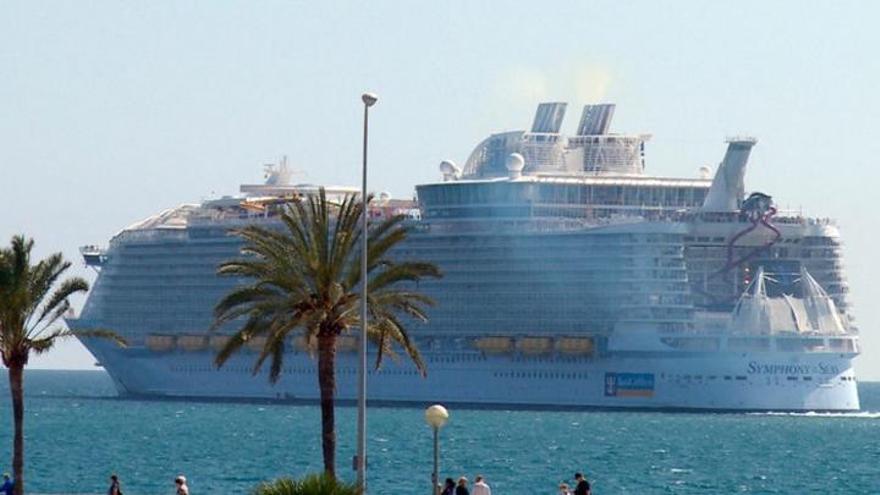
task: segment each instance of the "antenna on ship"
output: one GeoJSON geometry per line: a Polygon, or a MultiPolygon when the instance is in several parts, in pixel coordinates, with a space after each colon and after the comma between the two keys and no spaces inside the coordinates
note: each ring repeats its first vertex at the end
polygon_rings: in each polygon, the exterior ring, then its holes
{"type": "Polygon", "coordinates": [[[281,186],[290,184],[294,171],[288,167],[288,159],[287,155],[283,155],[278,164],[264,164],[264,172],[267,185],[281,186]]]}

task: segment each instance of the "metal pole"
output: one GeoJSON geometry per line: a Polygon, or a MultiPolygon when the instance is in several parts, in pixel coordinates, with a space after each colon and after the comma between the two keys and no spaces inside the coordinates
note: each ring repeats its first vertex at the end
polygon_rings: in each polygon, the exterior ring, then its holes
{"type": "Polygon", "coordinates": [[[361,284],[361,337],[359,345],[359,359],[360,357],[358,392],[357,443],[357,456],[356,460],[357,476],[357,484],[366,494],[366,395],[367,373],[367,269],[368,235],[367,186],[367,160],[368,126],[368,110],[370,105],[365,99],[364,103],[363,136],[362,202],[362,221],[361,284]]]}
{"type": "Polygon", "coordinates": [[[433,428],[434,440],[433,446],[434,448],[434,465],[432,477],[432,483],[433,487],[432,491],[433,495],[440,495],[439,478],[439,430],[438,426],[433,428]]]}

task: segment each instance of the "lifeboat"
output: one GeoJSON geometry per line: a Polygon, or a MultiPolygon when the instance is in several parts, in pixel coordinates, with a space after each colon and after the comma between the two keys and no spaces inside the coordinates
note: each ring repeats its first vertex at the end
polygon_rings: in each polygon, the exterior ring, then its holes
{"type": "Polygon", "coordinates": [[[474,345],[476,348],[483,352],[491,354],[499,354],[508,353],[513,350],[513,342],[511,338],[507,337],[485,337],[474,340],[474,345]]]}
{"type": "Polygon", "coordinates": [[[261,352],[265,347],[267,342],[267,338],[263,336],[253,336],[248,339],[245,344],[250,350],[257,352],[261,352]]]}
{"type": "Polygon", "coordinates": [[[556,351],[563,354],[576,355],[585,355],[592,354],[594,345],[592,338],[574,337],[561,337],[556,339],[555,347],[556,351]]]}
{"type": "Polygon", "coordinates": [[[203,351],[207,346],[207,337],[204,335],[182,335],[177,337],[177,345],[179,349],[189,352],[203,351]]]}
{"type": "Polygon", "coordinates": [[[226,335],[213,335],[209,337],[209,343],[210,347],[216,351],[221,350],[228,342],[230,337],[226,335]]]}
{"type": "Polygon", "coordinates": [[[171,335],[154,335],[156,334],[146,336],[146,347],[150,350],[156,352],[167,352],[173,350],[175,345],[175,336],[171,335]]]}
{"type": "Polygon", "coordinates": [[[353,352],[357,350],[358,346],[358,340],[355,336],[347,335],[343,335],[336,338],[336,348],[338,352],[353,352]]]}
{"type": "Polygon", "coordinates": [[[518,340],[516,346],[519,351],[526,354],[543,354],[548,353],[553,350],[553,343],[551,338],[543,337],[525,337],[518,340]]]}
{"type": "Polygon", "coordinates": [[[293,345],[295,349],[302,352],[315,350],[317,347],[317,343],[312,341],[311,343],[305,336],[301,335],[297,336],[293,339],[293,345]]]}

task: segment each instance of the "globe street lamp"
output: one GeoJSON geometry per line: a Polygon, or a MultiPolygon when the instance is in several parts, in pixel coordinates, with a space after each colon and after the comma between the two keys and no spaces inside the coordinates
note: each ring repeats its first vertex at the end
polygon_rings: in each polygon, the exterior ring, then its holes
{"type": "Polygon", "coordinates": [[[426,422],[433,428],[433,458],[432,491],[433,495],[439,495],[440,491],[439,483],[439,429],[445,425],[449,418],[449,414],[446,408],[441,405],[432,405],[426,409],[425,414],[426,422]]]}
{"type": "Polygon", "coordinates": [[[361,336],[359,344],[359,373],[358,396],[357,435],[357,453],[356,458],[357,484],[366,494],[366,396],[367,374],[367,330],[368,326],[367,303],[367,255],[368,251],[367,168],[368,118],[369,108],[378,101],[378,96],[372,93],[364,93],[361,98],[364,104],[363,133],[363,156],[362,179],[362,241],[361,264],[361,336]]]}

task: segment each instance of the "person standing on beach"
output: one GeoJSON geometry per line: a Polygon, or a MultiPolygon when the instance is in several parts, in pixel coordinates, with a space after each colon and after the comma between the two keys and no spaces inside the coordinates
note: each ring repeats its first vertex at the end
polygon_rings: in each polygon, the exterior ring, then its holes
{"type": "Polygon", "coordinates": [[[109,495],[122,495],[121,487],[118,478],[116,474],[112,474],[110,477],[111,483],[107,493],[109,495]]]}
{"type": "Polygon", "coordinates": [[[189,490],[186,482],[186,478],[182,475],[180,475],[175,478],[175,483],[177,487],[176,491],[176,495],[189,495],[189,490]]]}
{"type": "Polygon", "coordinates": [[[451,478],[446,478],[444,487],[440,495],[455,495],[455,491],[456,487],[454,480],[451,478]]]}
{"type": "Polygon", "coordinates": [[[3,478],[4,478],[4,482],[2,486],[0,486],[0,491],[2,491],[3,495],[12,495],[14,491],[14,481],[10,479],[10,475],[8,473],[4,473],[3,478]]]}
{"type": "Polygon", "coordinates": [[[574,476],[576,483],[577,483],[575,488],[574,495],[591,495],[591,487],[589,482],[584,478],[583,474],[578,472],[574,476]]]}
{"type": "Polygon", "coordinates": [[[455,495],[470,495],[467,485],[468,481],[466,477],[460,477],[457,486],[455,490],[455,495]]]}
{"type": "Polygon", "coordinates": [[[475,482],[473,486],[473,495],[491,495],[491,490],[488,484],[486,484],[482,475],[477,475],[475,478],[475,482]]]}
{"type": "Polygon", "coordinates": [[[569,485],[565,483],[561,483],[558,488],[559,488],[559,495],[572,495],[569,489],[569,485]]]}

